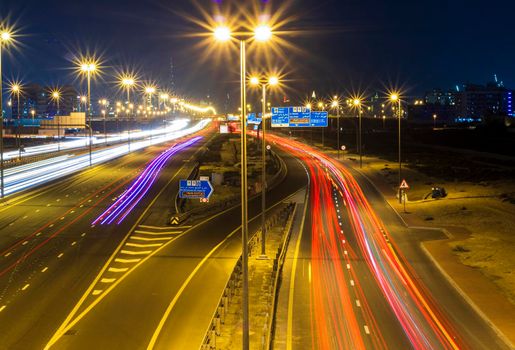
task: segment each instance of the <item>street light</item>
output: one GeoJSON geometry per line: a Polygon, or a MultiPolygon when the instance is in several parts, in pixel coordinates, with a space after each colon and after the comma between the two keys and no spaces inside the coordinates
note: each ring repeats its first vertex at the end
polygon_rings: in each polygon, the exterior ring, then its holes
{"type": "MultiPolygon", "coordinates": [[[[127,95],[127,104],[130,104],[130,92],[136,83],[136,80],[134,76],[130,75],[124,75],[120,77],[120,83],[123,88],[125,88],[127,95]]],[[[130,153],[130,124],[129,120],[130,116],[131,115],[127,114],[127,121],[126,126],[127,124],[128,142],[128,150],[130,153]]],[[[116,105],[117,107],[121,107],[121,103],[117,101],[116,105]]]]}
{"type": "Polygon", "coordinates": [[[60,124],[59,111],[61,94],[59,89],[55,89],[51,91],[51,95],[50,95],[56,105],[56,112],[55,117],[57,120],[57,143],[58,147],[57,149],[59,153],[60,149],[60,124]]]}
{"type": "MultiPolygon", "coordinates": [[[[242,312],[243,316],[242,329],[242,346],[243,350],[249,350],[249,317],[248,288],[248,229],[247,176],[247,155],[246,134],[247,130],[246,121],[246,43],[248,36],[259,42],[265,42],[271,39],[273,34],[271,28],[266,24],[262,24],[255,28],[254,33],[239,33],[240,37],[238,38],[240,49],[240,98],[241,120],[241,207],[242,233],[242,267],[243,273],[242,312]]],[[[226,26],[221,25],[215,28],[213,33],[215,40],[222,42],[226,42],[232,39],[231,30],[226,26]]]]}
{"type": "Polygon", "coordinates": [[[84,75],[86,75],[87,81],[87,103],[86,116],[88,120],[86,124],[89,125],[90,130],[89,145],[89,157],[90,167],[92,164],[92,134],[91,111],[91,76],[98,73],[98,61],[92,58],[87,58],[78,62],[79,68],[79,72],[84,75]]]}
{"type": "Polygon", "coordinates": [[[357,144],[359,153],[360,165],[360,169],[362,166],[362,113],[361,108],[362,102],[360,98],[354,98],[352,101],[352,106],[356,109],[358,113],[358,117],[359,121],[358,120],[359,125],[358,130],[358,140],[357,144]]]}
{"type": "Polygon", "coordinates": [[[397,103],[398,121],[398,160],[399,164],[398,177],[398,185],[399,183],[398,193],[399,203],[402,203],[402,198],[401,191],[402,191],[400,187],[402,180],[402,170],[401,147],[401,121],[402,117],[401,112],[401,101],[400,94],[398,93],[394,92],[390,94],[390,101],[393,103],[397,103]]]}
{"type": "Polygon", "coordinates": [[[19,150],[19,158],[21,158],[21,141],[19,120],[20,118],[20,99],[21,87],[19,83],[15,82],[11,84],[10,89],[11,95],[16,95],[17,101],[17,118],[16,139],[16,145],[19,150]]]}
{"type": "Polygon", "coordinates": [[[331,105],[331,107],[336,109],[337,115],[337,158],[340,159],[340,123],[339,104],[338,97],[336,96],[334,96],[331,105]]]}
{"type": "Polygon", "coordinates": [[[262,120],[261,124],[262,128],[262,184],[261,195],[262,199],[261,228],[261,233],[262,237],[261,242],[261,258],[266,258],[266,211],[266,142],[265,138],[266,132],[266,122],[265,118],[266,114],[266,90],[267,86],[277,86],[279,83],[279,78],[275,76],[271,76],[267,79],[260,79],[259,77],[253,76],[250,80],[251,85],[256,86],[261,85],[262,91],[262,120]]]}
{"type": "Polygon", "coordinates": [[[5,29],[0,32],[0,198],[4,198],[4,159],[3,154],[4,150],[3,139],[3,98],[2,91],[3,93],[2,78],[2,50],[5,45],[9,44],[12,40],[12,35],[10,31],[5,29]]]}
{"type": "Polygon", "coordinates": [[[436,128],[436,123],[437,115],[435,114],[434,113],[433,118],[434,124],[433,122],[434,126],[434,131],[436,128]]]}

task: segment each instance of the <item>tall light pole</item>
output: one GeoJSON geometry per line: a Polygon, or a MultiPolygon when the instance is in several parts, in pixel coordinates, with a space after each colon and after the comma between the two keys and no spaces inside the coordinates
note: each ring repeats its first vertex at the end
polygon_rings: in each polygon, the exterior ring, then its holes
{"type": "Polygon", "coordinates": [[[402,169],[401,146],[401,122],[402,118],[401,103],[401,99],[399,93],[392,93],[390,96],[390,101],[393,103],[397,103],[398,125],[398,195],[399,203],[402,203],[402,195],[400,186],[402,181],[402,169]]]}
{"type": "Polygon", "coordinates": [[[433,128],[435,131],[436,127],[436,124],[437,114],[433,114],[433,128]]]}
{"type": "MultiPolygon", "coordinates": [[[[247,149],[246,134],[247,130],[246,121],[246,56],[246,37],[252,36],[256,42],[267,42],[272,36],[272,30],[270,26],[266,24],[262,24],[255,28],[254,33],[239,33],[240,38],[238,38],[240,49],[240,84],[241,136],[241,209],[242,231],[242,268],[243,272],[242,313],[243,318],[242,327],[242,350],[249,350],[249,312],[248,279],[248,232],[247,173],[247,149]]],[[[226,42],[232,39],[231,30],[226,26],[218,26],[213,33],[215,39],[222,42],[226,42]]]]}
{"type": "Polygon", "coordinates": [[[358,124],[359,122],[358,131],[358,143],[359,159],[360,169],[362,166],[362,115],[361,106],[362,102],[360,98],[356,98],[354,99],[353,100],[353,105],[356,110],[357,110],[358,116],[358,124]]]}
{"type": "Polygon", "coordinates": [[[12,35],[8,30],[4,30],[0,32],[0,198],[4,198],[4,157],[3,132],[4,134],[3,125],[4,120],[3,117],[3,97],[2,74],[2,52],[3,46],[8,44],[12,39],[12,35]]]}
{"type": "Polygon", "coordinates": [[[106,123],[106,112],[105,108],[107,107],[108,103],[107,99],[104,98],[99,101],[99,104],[103,107],[101,111],[101,112],[103,119],[103,128],[104,138],[105,144],[107,144],[107,140],[106,123]]]}
{"type": "Polygon", "coordinates": [[[90,134],[89,137],[89,153],[90,167],[92,164],[92,134],[91,111],[91,79],[92,75],[97,73],[97,64],[96,60],[90,58],[83,61],[79,62],[81,74],[86,75],[87,81],[87,100],[86,105],[87,103],[86,116],[87,120],[86,124],[89,125],[90,134]]]}
{"type": "Polygon", "coordinates": [[[11,97],[12,95],[16,95],[17,101],[17,117],[16,138],[16,145],[19,150],[19,158],[21,158],[21,143],[20,138],[21,140],[20,133],[20,127],[19,123],[20,115],[20,99],[21,87],[19,83],[13,83],[10,88],[11,93],[11,97]]]}
{"type": "MultiPolygon", "coordinates": [[[[127,105],[130,105],[130,92],[133,87],[134,87],[135,83],[135,77],[130,75],[125,75],[120,78],[120,83],[122,87],[126,90],[127,98],[127,105]]],[[[129,120],[130,116],[127,112],[127,121],[126,126],[127,124],[128,142],[128,150],[130,153],[130,125],[129,120]]]]}
{"type": "Polygon", "coordinates": [[[266,190],[267,186],[266,179],[266,138],[265,140],[266,132],[266,90],[267,86],[275,86],[279,84],[279,79],[275,76],[271,76],[267,79],[261,79],[257,77],[251,77],[250,81],[251,85],[256,86],[261,85],[262,91],[262,123],[261,121],[262,129],[262,179],[261,200],[262,204],[261,223],[261,233],[262,237],[261,242],[261,258],[266,258],[266,190]]]}
{"type": "Polygon", "coordinates": [[[57,88],[51,92],[51,97],[54,101],[55,104],[56,102],[56,108],[57,106],[55,117],[57,120],[57,137],[58,153],[60,150],[60,120],[59,116],[60,112],[59,110],[60,104],[60,96],[61,98],[60,92],[57,88]]]}
{"type": "Polygon", "coordinates": [[[331,104],[331,107],[336,109],[337,115],[337,158],[340,159],[340,126],[339,103],[337,97],[338,96],[334,96],[333,100],[331,104]]]}

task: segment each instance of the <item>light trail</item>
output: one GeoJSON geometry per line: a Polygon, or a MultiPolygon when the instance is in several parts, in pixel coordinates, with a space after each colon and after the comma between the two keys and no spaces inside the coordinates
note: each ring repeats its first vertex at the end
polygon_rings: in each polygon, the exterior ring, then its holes
{"type": "MultiPolygon", "coordinates": [[[[58,144],[56,141],[48,144],[26,147],[24,152],[21,153],[22,158],[32,156],[48,153],[66,150],[88,147],[89,145],[89,137],[67,137],[72,140],[67,141],[63,141],[58,144]]],[[[144,131],[131,132],[130,137],[132,142],[140,139],[149,138],[153,138],[160,135],[164,135],[186,128],[189,122],[187,119],[180,119],[172,121],[168,127],[144,131]]],[[[107,140],[103,136],[98,138],[94,136],[92,138],[92,145],[101,145],[106,143],[117,143],[127,141],[129,137],[128,132],[123,132],[116,135],[107,136],[107,140]]],[[[12,150],[14,151],[4,152],[4,160],[15,159],[20,156],[19,150],[12,150]]]]}
{"type": "Polygon", "coordinates": [[[384,299],[397,320],[413,349],[461,349],[466,348],[464,341],[457,335],[456,331],[396,246],[386,228],[368,202],[357,182],[346,168],[336,160],[303,144],[286,138],[270,135],[270,139],[305,162],[311,174],[312,264],[313,268],[311,293],[313,348],[328,349],[362,349],[366,346],[376,349],[385,349],[389,348],[381,334],[381,328],[367,302],[367,290],[362,289],[360,280],[365,277],[357,275],[352,268],[352,261],[360,258],[364,261],[384,299]],[[338,217],[338,210],[345,211],[354,237],[356,251],[353,251],[340,225],[342,219],[338,217]],[[333,186],[346,205],[335,207],[330,190],[333,186]],[[354,297],[360,300],[361,313],[352,307],[354,297]],[[366,328],[358,324],[360,319],[366,321],[366,328]],[[345,278],[351,278],[351,285],[345,278]],[[364,335],[371,340],[364,341],[364,335]]]}
{"type": "MultiPolygon", "coordinates": [[[[13,168],[6,170],[4,181],[5,187],[4,191],[6,195],[21,191],[25,189],[43,184],[85,169],[89,167],[89,154],[86,153],[74,156],[61,156],[13,168]]],[[[199,131],[208,125],[209,120],[203,120],[189,128],[177,130],[149,139],[132,142],[130,153],[152,145],[173,140],[199,131]]],[[[92,152],[92,165],[103,163],[129,153],[127,145],[119,145],[113,147],[97,150],[92,152]]]]}
{"type": "Polygon", "coordinates": [[[123,220],[132,210],[145,195],[154,183],[161,170],[166,163],[173,155],[182,150],[199,141],[203,137],[197,136],[183,143],[174,145],[152,160],[145,168],[135,181],[131,185],[118,199],[115,203],[114,203],[98,217],[94,220],[92,224],[111,224],[114,222],[119,225],[123,220]]]}

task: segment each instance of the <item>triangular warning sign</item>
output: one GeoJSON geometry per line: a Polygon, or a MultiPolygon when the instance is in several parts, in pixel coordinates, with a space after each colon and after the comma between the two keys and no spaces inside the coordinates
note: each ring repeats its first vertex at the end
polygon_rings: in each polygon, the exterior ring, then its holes
{"type": "Polygon", "coordinates": [[[409,189],[409,186],[405,179],[403,179],[400,185],[400,189],[409,189]]]}

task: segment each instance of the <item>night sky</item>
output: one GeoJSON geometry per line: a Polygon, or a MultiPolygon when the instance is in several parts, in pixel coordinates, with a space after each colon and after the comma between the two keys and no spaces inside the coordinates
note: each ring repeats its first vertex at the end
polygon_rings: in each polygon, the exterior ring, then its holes
{"type": "MultiPolygon", "coordinates": [[[[307,95],[314,89],[319,96],[340,93],[382,90],[391,86],[403,86],[409,96],[419,94],[434,87],[450,88],[465,82],[483,83],[493,80],[494,72],[509,87],[515,87],[515,31],[513,26],[514,2],[505,0],[484,1],[474,0],[449,1],[377,0],[316,0],[288,1],[268,0],[266,5],[274,9],[287,8],[283,38],[296,49],[283,48],[284,55],[271,58],[273,67],[281,69],[288,80],[285,94],[293,99],[307,95]]],[[[237,4],[261,4],[252,1],[202,0],[196,2],[171,0],[165,1],[105,0],[73,1],[1,0],[0,15],[19,28],[18,48],[4,57],[4,78],[21,78],[25,82],[34,81],[51,85],[73,82],[74,77],[69,60],[77,51],[93,50],[103,56],[106,74],[123,66],[136,67],[143,79],[152,79],[163,86],[169,79],[170,56],[174,59],[176,89],[182,94],[200,100],[210,95],[216,105],[221,105],[220,100],[229,93],[234,107],[238,100],[238,58],[236,50],[218,59],[209,57],[198,45],[201,39],[189,34],[206,31],[185,18],[191,16],[202,19],[200,8],[212,14],[217,7],[238,9],[237,4]]],[[[113,78],[106,75],[103,82],[95,86],[94,95],[106,94],[105,87],[113,85],[113,78]]],[[[253,57],[249,57],[249,70],[254,63],[253,57]]]]}

